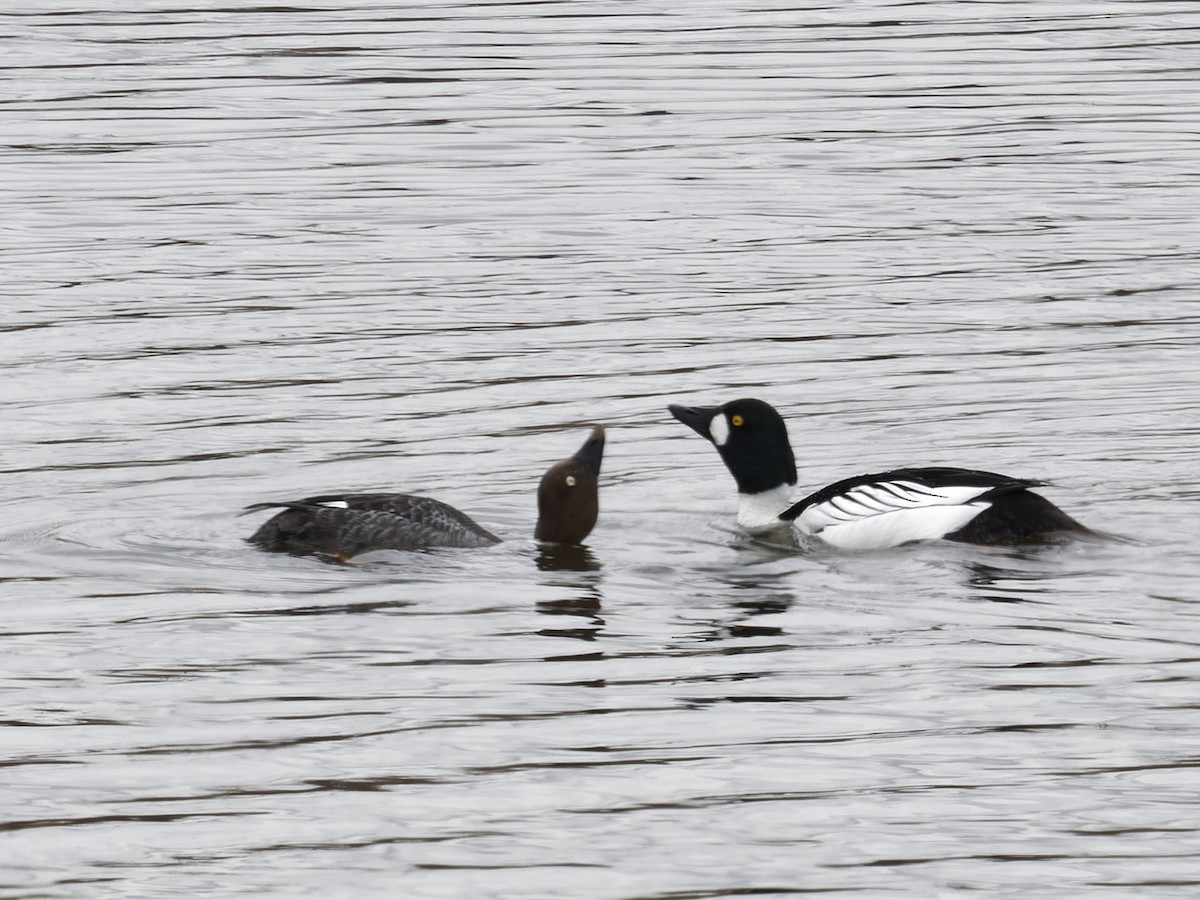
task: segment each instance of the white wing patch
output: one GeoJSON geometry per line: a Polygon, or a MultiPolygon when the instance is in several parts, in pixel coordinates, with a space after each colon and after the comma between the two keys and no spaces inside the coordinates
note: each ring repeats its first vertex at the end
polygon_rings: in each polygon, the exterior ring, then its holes
{"type": "Polygon", "coordinates": [[[815,536],[828,544],[844,549],[887,548],[914,541],[937,539],[960,528],[992,504],[987,501],[974,501],[990,487],[954,485],[934,488],[909,481],[901,481],[875,482],[855,486],[827,500],[809,507],[795,520],[796,527],[803,533],[815,536]]]}
{"type": "Polygon", "coordinates": [[[343,500],[327,500],[316,505],[318,505],[330,508],[334,508],[349,509],[349,504],[343,500]]]}

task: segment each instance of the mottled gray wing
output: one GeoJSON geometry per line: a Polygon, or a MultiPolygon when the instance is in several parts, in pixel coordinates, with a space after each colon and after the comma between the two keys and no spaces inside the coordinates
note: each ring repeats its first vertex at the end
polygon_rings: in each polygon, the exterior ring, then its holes
{"type": "Polygon", "coordinates": [[[252,508],[279,506],[286,507],[260,528],[249,540],[265,548],[296,553],[317,553],[346,558],[373,550],[389,549],[406,550],[436,547],[482,547],[500,540],[458,509],[431,498],[402,494],[352,494],[322,496],[275,504],[259,504],[252,508]]]}

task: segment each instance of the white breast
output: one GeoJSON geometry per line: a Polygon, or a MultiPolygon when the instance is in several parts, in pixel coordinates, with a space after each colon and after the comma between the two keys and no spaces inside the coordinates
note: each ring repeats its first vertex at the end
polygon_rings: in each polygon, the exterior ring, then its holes
{"type": "Polygon", "coordinates": [[[790,498],[792,487],[785,484],[773,489],[755,494],[739,494],[739,501],[737,521],[739,525],[752,533],[758,533],[786,526],[778,517],[791,505],[790,498]]]}

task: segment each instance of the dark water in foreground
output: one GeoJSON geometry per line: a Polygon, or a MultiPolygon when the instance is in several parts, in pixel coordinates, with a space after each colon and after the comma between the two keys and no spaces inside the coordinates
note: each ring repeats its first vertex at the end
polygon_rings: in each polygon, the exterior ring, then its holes
{"type": "Polygon", "coordinates": [[[1194,897],[1200,883],[1200,626],[1196,459],[1200,91],[1195,60],[1200,11],[1187,2],[868,3],[797,10],[725,3],[248,6],[41,4],[0,11],[1,170],[0,677],[0,897],[311,896],[694,898],[822,893],[861,897],[1194,897]],[[667,402],[716,402],[752,394],[777,404],[789,418],[804,487],[902,463],[957,464],[1050,479],[1047,496],[1087,523],[1133,540],[1026,552],[938,545],[871,554],[801,553],[750,541],[733,531],[733,486],[713,451],[666,414],[667,402]],[[244,504],[331,489],[417,490],[457,504],[509,540],[485,551],[386,555],[341,567],[254,552],[240,541],[261,519],[235,516],[244,504]],[[583,553],[545,553],[530,540],[539,472],[577,447],[594,421],[609,427],[600,523],[583,553]]]}

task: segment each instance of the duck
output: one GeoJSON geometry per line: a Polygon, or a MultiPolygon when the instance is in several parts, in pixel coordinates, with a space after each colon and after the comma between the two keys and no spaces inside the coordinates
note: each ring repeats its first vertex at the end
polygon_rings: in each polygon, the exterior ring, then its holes
{"type": "Polygon", "coordinates": [[[737,524],[754,535],[790,528],[797,536],[842,550],[884,549],[911,543],[941,539],[980,545],[1010,545],[1046,542],[1065,537],[1095,534],[1031,488],[1046,486],[1045,482],[971,469],[947,467],[911,467],[854,476],[829,485],[797,501],[791,496],[798,479],[793,452],[783,417],[769,403],[756,399],[740,399],[717,406],[667,406],[673,417],[713,443],[736,483],[739,497],[737,524]]]}
{"type": "MultiPolygon", "coordinates": [[[[302,555],[314,555],[341,562],[375,550],[422,550],[432,548],[479,548],[496,544],[503,540],[451,505],[429,497],[403,493],[346,493],[315,496],[298,500],[265,502],[248,505],[243,512],[283,508],[255,531],[246,541],[264,550],[302,555]]],[[[560,544],[581,544],[593,529],[598,517],[598,482],[606,436],[603,426],[596,426],[577,453],[552,465],[542,476],[537,491],[538,518],[534,530],[535,541],[560,544]]]]}

